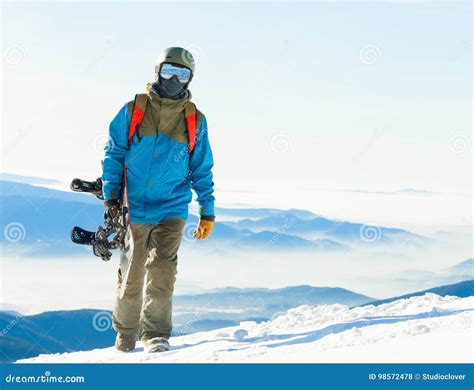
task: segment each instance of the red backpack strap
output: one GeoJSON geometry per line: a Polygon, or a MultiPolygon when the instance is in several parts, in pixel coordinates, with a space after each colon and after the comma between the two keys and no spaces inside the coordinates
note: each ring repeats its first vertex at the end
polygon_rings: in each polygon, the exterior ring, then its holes
{"type": "Polygon", "coordinates": [[[129,129],[128,140],[129,145],[130,145],[134,136],[142,122],[145,112],[148,101],[148,94],[137,94],[134,101],[133,105],[130,125],[129,129]]]}
{"type": "Polygon", "coordinates": [[[191,102],[187,102],[185,106],[185,116],[187,129],[189,140],[189,151],[190,155],[193,151],[196,143],[196,108],[195,104],[191,102]]]}

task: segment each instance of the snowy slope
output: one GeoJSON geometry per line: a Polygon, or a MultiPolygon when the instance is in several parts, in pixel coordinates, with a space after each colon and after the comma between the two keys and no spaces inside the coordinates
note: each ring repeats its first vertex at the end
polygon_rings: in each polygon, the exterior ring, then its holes
{"type": "Polygon", "coordinates": [[[171,363],[176,362],[473,362],[473,339],[474,297],[461,298],[449,296],[443,297],[428,293],[421,296],[398,300],[387,304],[352,308],[342,305],[301,306],[290,310],[265,323],[244,322],[238,327],[232,327],[171,338],[172,350],[158,355],[146,355],[140,343],[134,353],[120,353],[111,348],[99,349],[91,351],[40,356],[20,362],[34,362],[43,363],[102,362],[106,363],[129,362],[171,363]]]}

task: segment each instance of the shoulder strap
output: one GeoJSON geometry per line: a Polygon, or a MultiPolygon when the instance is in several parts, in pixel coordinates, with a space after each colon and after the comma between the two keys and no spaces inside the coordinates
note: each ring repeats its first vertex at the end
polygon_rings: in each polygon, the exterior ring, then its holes
{"type": "Polygon", "coordinates": [[[129,129],[128,140],[129,145],[131,144],[133,137],[137,131],[139,127],[142,122],[144,116],[148,101],[148,94],[136,94],[134,100],[132,112],[130,125],[129,129]]]}
{"type": "MultiPolygon", "coordinates": [[[[148,101],[148,94],[136,94],[133,106],[131,120],[129,129],[128,140],[129,145],[131,144],[132,140],[143,120],[148,101]]],[[[189,153],[193,152],[196,142],[197,121],[196,118],[196,108],[195,104],[191,102],[187,102],[184,108],[187,129],[189,140],[189,153]]]]}
{"type": "Polygon", "coordinates": [[[185,116],[189,141],[189,151],[190,155],[193,151],[196,143],[196,108],[195,104],[191,102],[187,102],[185,106],[185,116]]]}

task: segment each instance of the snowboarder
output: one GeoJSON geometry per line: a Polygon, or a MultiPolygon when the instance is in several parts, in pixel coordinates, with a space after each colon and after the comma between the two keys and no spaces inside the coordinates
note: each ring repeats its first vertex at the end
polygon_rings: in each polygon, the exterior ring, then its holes
{"type": "Polygon", "coordinates": [[[136,338],[140,337],[147,352],[161,352],[169,349],[168,339],[172,329],[172,298],[177,270],[177,255],[188,213],[188,205],[192,198],[191,188],[196,192],[200,215],[199,224],[194,233],[196,239],[201,240],[208,237],[214,225],[213,160],[208,134],[206,118],[191,102],[191,92],[187,89],[195,73],[195,64],[192,54],[183,48],[170,47],[161,54],[155,66],[155,81],[147,85],[147,93],[136,95],[135,100],[124,105],[110,124],[110,137],[106,147],[102,176],[106,213],[114,217],[121,212],[121,200],[125,194],[127,199],[133,248],[131,257],[125,264],[123,260],[118,273],[118,287],[113,316],[113,326],[117,333],[115,346],[120,351],[131,351],[135,348],[136,338]]]}

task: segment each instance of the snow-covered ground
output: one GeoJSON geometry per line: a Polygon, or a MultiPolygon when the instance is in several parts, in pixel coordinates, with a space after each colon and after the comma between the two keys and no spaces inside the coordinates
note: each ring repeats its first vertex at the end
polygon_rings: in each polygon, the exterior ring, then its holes
{"type": "Polygon", "coordinates": [[[473,339],[474,297],[462,298],[427,294],[423,296],[395,301],[385,305],[350,308],[342,305],[300,306],[274,317],[271,321],[259,324],[252,322],[242,322],[239,327],[232,327],[171,338],[172,349],[166,353],[147,355],[141,345],[132,353],[119,353],[113,347],[90,351],[40,356],[20,362],[54,363],[77,363],[81,362],[124,363],[148,362],[152,363],[227,362],[407,362],[473,362],[473,339]]]}

